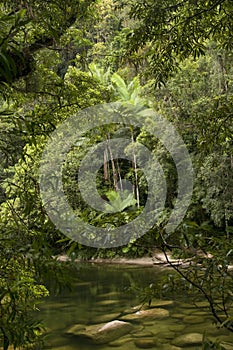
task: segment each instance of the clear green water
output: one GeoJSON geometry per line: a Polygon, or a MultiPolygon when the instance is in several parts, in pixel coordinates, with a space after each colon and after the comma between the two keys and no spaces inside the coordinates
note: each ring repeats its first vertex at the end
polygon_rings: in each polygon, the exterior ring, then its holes
{"type": "MultiPolygon", "coordinates": [[[[77,281],[73,291],[64,293],[58,297],[48,297],[40,307],[40,318],[44,320],[45,325],[48,330],[48,334],[46,340],[46,347],[53,349],[64,350],[89,350],[93,349],[110,350],[116,349],[123,350],[137,350],[139,349],[135,343],[139,338],[154,339],[155,343],[152,349],[162,350],[164,349],[173,350],[171,344],[176,337],[188,333],[204,333],[211,338],[223,340],[233,344],[233,336],[224,330],[217,330],[213,323],[212,318],[208,310],[202,307],[198,309],[193,305],[192,300],[187,300],[177,301],[175,296],[169,296],[168,300],[174,300],[171,305],[160,306],[169,311],[169,317],[159,320],[141,323],[137,325],[137,333],[129,340],[129,336],[122,337],[123,341],[128,339],[128,341],[118,347],[114,347],[109,345],[93,345],[86,341],[74,336],[67,335],[67,330],[75,324],[89,325],[108,322],[114,319],[118,319],[125,311],[139,304],[136,291],[133,295],[128,290],[131,285],[148,286],[151,282],[155,283],[165,273],[159,268],[130,266],[82,264],[77,273],[77,281]]],[[[192,350],[197,349],[201,349],[201,347],[184,347],[183,345],[182,349],[192,350]]]]}

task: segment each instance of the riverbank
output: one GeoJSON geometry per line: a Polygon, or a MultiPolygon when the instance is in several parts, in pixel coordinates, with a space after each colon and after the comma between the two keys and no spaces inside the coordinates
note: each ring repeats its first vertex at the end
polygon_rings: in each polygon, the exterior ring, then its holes
{"type": "MultiPolygon", "coordinates": [[[[84,262],[98,264],[105,264],[126,265],[148,266],[161,266],[161,268],[172,268],[172,266],[178,266],[186,268],[192,264],[193,258],[182,259],[178,259],[172,258],[171,254],[167,253],[165,254],[161,252],[155,252],[152,257],[145,256],[140,258],[125,258],[121,257],[109,259],[107,258],[98,258],[86,260],[82,259],[76,259],[73,261],[82,263],[84,262]]],[[[56,257],[58,261],[70,261],[71,259],[66,255],[60,255],[56,257]]],[[[209,253],[205,254],[199,252],[198,256],[203,257],[209,259],[213,258],[213,255],[209,253]]],[[[233,264],[228,266],[228,271],[233,271],[233,264]]],[[[201,266],[201,264],[198,265],[201,266]]]]}
{"type": "MultiPolygon", "coordinates": [[[[167,254],[167,258],[164,253],[160,252],[156,252],[152,257],[144,256],[146,257],[136,258],[123,258],[121,257],[109,259],[105,258],[99,258],[87,260],[84,261],[87,262],[99,264],[110,264],[129,265],[150,266],[158,265],[159,266],[168,267],[170,266],[168,262],[167,263],[167,259],[168,258],[171,263],[177,265],[183,265],[181,266],[187,265],[190,261],[190,259],[176,259],[172,258],[170,254],[168,252],[167,254]]],[[[67,261],[71,259],[66,255],[62,255],[58,257],[59,262],[60,261],[67,261]]],[[[75,262],[83,262],[83,260],[79,259],[75,259],[75,262]]]]}

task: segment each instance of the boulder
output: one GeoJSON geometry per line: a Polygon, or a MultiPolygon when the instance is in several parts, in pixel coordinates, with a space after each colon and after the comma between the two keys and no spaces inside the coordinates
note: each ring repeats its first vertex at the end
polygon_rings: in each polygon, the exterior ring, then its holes
{"type": "Polygon", "coordinates": [[[113,341],[131,332],[134,326],[127,322],[116,320],[103,324],[93,325],[87,326],[83,326],[81,329],[80,325],[74,326],[69,329],[66,333],[73,336],[77,337],[84,338],[95,344],[105,344],[113,341]]]}
{"type": "Polygon", "coordinates": [[[152,309],[152,308],[156,308],[166,306],[170,306],[174,304],[174,302],[170,300],[163,300],[157,299],[159,300],[152,300],[152,301],[149,306],[147,303],[142,305],[143,304],[140,304],[125,310],[125,313],[128,314],[135,313],[136,311],[152,309]]]}
{"type": "Polygon", "coordinates": [[[130,314],[122,316],[121,319],[121,320],[128,321],[133,321],[137,322],[151,320],[165,318],[169,316],[169,311],[165,309],[159,308],[152,308],[154,309],[142,310],[138,311],[135,313],[130,314]]]}
{"type": "Polygon", "coordinates": [[[171,344],[180,347],[184,347],[193,346],[202,345],[203,335],[199,333],[190,333],[188,334],[184,334],[177,337],[171,342],[171,344]]]}

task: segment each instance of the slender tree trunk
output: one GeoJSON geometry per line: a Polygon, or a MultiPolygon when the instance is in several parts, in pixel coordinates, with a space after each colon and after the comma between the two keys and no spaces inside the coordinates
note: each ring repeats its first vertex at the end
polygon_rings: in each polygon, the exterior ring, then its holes
{"type": "Polygon", "coordinates": [[[123,185],[121,175],[121,169],[120,168],[118,158],[117,161],[117,170],[119,179],[120,189],[122,192],[123,190],[123,185]]]}
{"type": "Polygon", "coordinates": [[[107,143],[110,156],[111,163],[112,167],[113,175],[113,180],[114,188],[117,192],[119,190],[118,185],[118,180],[117,182],[118,178],[117,173],[114,160],[110,144],[110,138],[108,133],[107,143]]]}
{"type": "MultiPolygon", "coordinates": [[[[135,193],[137,204],[138,209],[140,206],[140,197],[138,184],[138,180],[137,165],[137,161],[136,156],[134,150],[133,151],[133,161],[132,163],[134,171],[135,177],[135,193]]],[[[131,132],[131,138],[133,144],[134,142],[133,129],[131,132]]]]}
{"type": "Polygon", "coordinates": [[[109,180],[108,164],[108,151],[109,150],[105,149],[104,154],[104,179],[105,181],[109,180]]]}

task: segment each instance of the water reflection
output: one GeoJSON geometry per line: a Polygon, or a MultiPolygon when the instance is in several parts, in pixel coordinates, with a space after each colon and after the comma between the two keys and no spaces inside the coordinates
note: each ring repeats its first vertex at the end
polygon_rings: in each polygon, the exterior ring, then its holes
{"type": "Polygon", "coordinates": [[[170,317],[137,319],[129,316],[137,311],[135,307],[139,304],[137,288],[132,292],[131,286],[147,286],[151,283],[157,284],[164,274],[163,269],[156,267],[148,267],[105,265],[96,265],[87,263],[79,266],[76,285],[73,291],[64,293],[58,297],[48,297],[41,306],[40,317],[44,319],[48,334],[45,347],[62,350],[87,350],[94,349],[109,350],[115,348],[122,350],[136,350],[141,348],[166,349],[172,350],[185,349],[201,349],[199,337],[205,332],[207,336],[213,339],[219,338],[229,343],[233,342],[233,338],[225,329],[217,330],[209,313],[204,300],[198,309],[193,305],[192,301],[179,296],[179,302],[176,295],[168,295],[165,302],[153,301],[152,306],[168,312],[170,317]],[[107,345],[94,345],[82,338],[72,335],[69,331],[75,325],[87,326],[105,323],[117,319],[121,319],[130,322],[137,327],[136,331],[132,334],[125,335],[107,345]],[[192,341],[187,337],[193,333],[192,341]]]}

